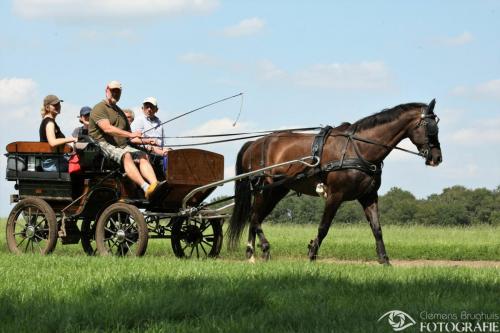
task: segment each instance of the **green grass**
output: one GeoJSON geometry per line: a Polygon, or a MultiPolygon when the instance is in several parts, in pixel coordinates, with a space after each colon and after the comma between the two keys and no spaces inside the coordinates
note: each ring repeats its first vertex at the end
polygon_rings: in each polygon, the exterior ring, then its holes
{"type": "MultiPolygon", "coordinates": [[[[391,259],[409,259],[472,260],[500,260],[500,227],[481,226],[464,228],[460,227],[438,227],[410,226],[406,227],[390,225],[383,227],[383,234],[387,252],[391,259]]],[[[376,260],[375,243],[370,227],[366,225],[333,225],[323,243],[320,249],[319,258],[330,258],[354,260],[376,260]]],[[[272,248],[272,259],[279,259],[290,258],[307,259],[307,246],[310,240],[316,237],[317,225],[289,225],[263,224],[264,230],[272,248]]],[[[169,258],[174,258],[169,239],[151,239],[148,245],[147,256],[159,256],[169,258]]],[[[59,242],[53,255],[58,256],[81,256],[83,253],[80,245],[63,245],[59,242]]],[[[228,253],[225,245],[221,253],[221,258],[234,259],[243,259],[247,232],[242,237],[241,248],[233,253],[228,253]]],[[[0,253],[8,252],[5,242],[5,220],[0,220],[0,253]]]]}
{"type": "MultiPolygon", "coordinates": [[[[85,256],[78,245],[58,246],[54,255],[44,257],[29,255],[13,256],[6,252],[3,220],[0,226],[0,331],[11,332],[101,331],[106,332],[132,331],[145,332],[391,332],[386,322],[377,323],[378,318],[388,310],[398,309],[406,312],[418,321],[420,312],[439,313],[494,313],[499,311],[498,300],[500,293],[500,270],[495,268],[437,267],[388,267],[364,264],[332,264],[324,262],[310,263],[306,260],[306,245],[315,234],[316,226],[264,226],[273,247],[272,261],[250,265],[243,260],[243,248],[238,253],[230,254],[224,249],[222,256],[228,260],[179,260],[174,258],[167,240],[153,240],[144,258],[102,258],[85,256]]],[[[499,230],[494,228],[458,228],[386,227],[384,233],[389,254],[393,259],[450,259],[499,260],[499,230]]],[[[320,251],[323,257],[358,259],[375,259],[374,241],[368,226],[334,226],[320,251]]]]}

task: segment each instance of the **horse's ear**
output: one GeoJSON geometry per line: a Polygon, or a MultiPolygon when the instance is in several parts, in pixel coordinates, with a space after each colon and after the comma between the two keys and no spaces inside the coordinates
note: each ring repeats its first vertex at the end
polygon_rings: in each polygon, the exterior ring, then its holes
{"type": "Polygon", "coordinates": [[[434,98],[429,104],[426,111],[426,114],[433,114],[434,106],[435,108],[436,101],[434,98]]]}

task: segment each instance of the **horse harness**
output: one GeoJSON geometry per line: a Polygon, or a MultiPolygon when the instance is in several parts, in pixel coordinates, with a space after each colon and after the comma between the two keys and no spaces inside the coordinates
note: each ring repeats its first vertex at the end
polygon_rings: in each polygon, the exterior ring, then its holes
{"type": "Polygon", "coordinates": [[[299,180],[311,177],[317,177],[320,183],[324,183],[329,172],[351,169],[355,169],[363,172],[373,177],[381,174],[383,163],[375,164],[370,162],[363,158],[355,142],[358,138],[353,134],[356,132],[356,128],[344,133],[331,133],[333,129],[331,126],[324,126],[314,138],[311,150],[312,155],[315,160],[320,162],[317,167],[305,171],[295,176],[293,180],[299,180]],[[324,145],[329,136],[343,136],[347,138],[342,150],[341,159],[330,161],[326,163],[321,163],[324,145]],[[357,158],[346,158],[347,149],[350,142],[353,145],[357,158]]]}
{"type": "MultiPolygon", "coordinates": [[[[314,161],[319,161],[318,166],[303,171],[292,177],[288,177],[285,175],[273,175],[265,173],[261,176],[251,177],[251,184],[252,190],[262,191],[264,189],[270,188],[289,183],[313,177],[317,177],[319,183],[324,183],[328,174],[333,171],[345,170],[350,169],[355,169],[374,177],[381,174],[383,163],[373,164],[362,157],[358,147],[354,141],[359,139],[354,134],[357,128],[345,133],[336,133],[332,134],[333,127],[328,125],[321,128],[320,132],[314,138],[311,148],[311,154],[314,161]],[[330,161],[323,164],[321,162],[325,142],[329,136],[344,136],[347,138],[342,151],[342,156],[340,160],[330,161]],[[357,156],[357,158],[345,158],[350,141],[352,143],[357,156]],[[264,184],[262,176],[273,178],[273,183],[268,184],[264,184]]],[[[264,151],[267,149],[267,140],[265,140],[262,146],[260,160],[260,165],[263,167],[266,163],[264,151]]]]}
{"type": "Polygon", "coordinates": [[[344,133],[339,133],[331,134],[332,127],[326,125],[315,138],[312,147],[313,156],[317,158],[321,161],[324,143],[329,136],[343,136],[347,138],[342,150],[342,156],[340,160],[330,161],[324,164],[320,163],[318,167],[316,173],[319,173],[321,179],[323,179],[329,172],[348,169],[356,169],[366,173],[367,174],[372,176],[381,174],[383,163],[374,164],[363,158],[355,141],[359,139],[354,135],[356,131],[356,127],[349,131],[344,133]],[[357,158],[345,158],[349,144],[350,142],[353,145],[357,158]],[[314,150],[316,145],[321,149],[318,151],[314,150]]]}

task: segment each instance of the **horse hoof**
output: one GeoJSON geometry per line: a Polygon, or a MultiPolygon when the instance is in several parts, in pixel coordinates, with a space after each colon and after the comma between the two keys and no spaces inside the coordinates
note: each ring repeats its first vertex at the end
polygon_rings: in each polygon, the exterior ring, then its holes
{"type": "Polygon", "coordinates": [[[270,252],[264,252],[262,255],[262,259],[266,261],[269,261],[270,259],[270,252]]]}
{"type": "Polygon", "coordinates": [[[248,262],[252,264],[255,264],[256,261],[254,256],[252,255],[249,259],[248,257],[248,262]]]}
{"type": "Polygon", "coordinates": [[[378,263],[383,265],[386,266],[393,266],[390,263],[388,258],[383,258],[385,259],[378,259],[378,263]]]}
{"type": "Polygon", "coordinates": [[[249,248],[248,247],[245,253],[246,255],[247,260],[248,259],[249,259],[254,256],[254,252],[253,249],[249,248]]]}

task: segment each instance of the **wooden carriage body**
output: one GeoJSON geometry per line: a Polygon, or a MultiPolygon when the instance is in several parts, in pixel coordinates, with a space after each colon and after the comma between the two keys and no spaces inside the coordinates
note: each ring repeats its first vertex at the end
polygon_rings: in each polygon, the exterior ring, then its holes
{"type": "MultiPolygon", "coordinates": [[[[56,213],[66,208],[66,213],[70,215],[80,215],[84,217],[94,218],[107,206],[116,201],[130,203],[142,209],[157,212],[176,212],[181,208],[182,200],[192,189],[224,179],[224,157],[216,153],[199,149],[185,149],[173,150],[164,158],[160,156],[149,156],[159,180],[166,180],[166,185],[154,202],[150,202],[144,198],[143,190],[127,178],[120,166],[104,157],[96,145],[90,144],[81,144],[82,149],[77,149],[81,170],[73,174],[56,171],[43,171],[41,163],[45,158],[52,158],[61,161],[71,153],[70,147],[51,148],[48,143],[36,142],[13,142],[6,146],[8,159],[6,175],[7,180],[16,182],[17,194],[11,196],[11,201],[15,202],[27,197],[37,197],[47,201],[56,213]]],[[[199,193],[189,200],[188,205],[193,206],[199,205],[215,188],[199,193]]]]}

